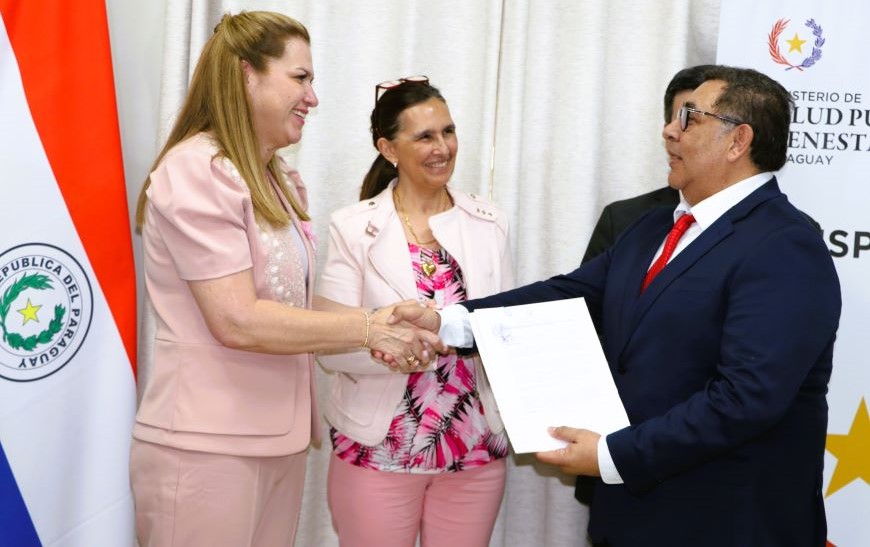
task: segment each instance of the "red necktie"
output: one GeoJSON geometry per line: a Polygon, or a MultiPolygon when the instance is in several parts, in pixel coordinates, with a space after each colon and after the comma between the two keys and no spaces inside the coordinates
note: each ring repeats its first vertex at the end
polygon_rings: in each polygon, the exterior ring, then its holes
{"type": "Polygon", "coordinates": [[[695,220],[691,214],[683,214],[676,222],[669,233],[667,237],[661,254],[648,270],[642,284],[642,291],[645,290],[652,280],[658,275],[668,262],[672,255],[680,239],[686,231],[695,220]]]}

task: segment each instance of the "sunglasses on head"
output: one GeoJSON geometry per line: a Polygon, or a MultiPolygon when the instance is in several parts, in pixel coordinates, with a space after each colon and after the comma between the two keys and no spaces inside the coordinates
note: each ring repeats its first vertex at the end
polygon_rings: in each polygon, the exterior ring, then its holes
{"type": "Polygon", "coordinates": [[[424,75],[415,75],[393,80],[388,80],[380,83],[375,86],[375,102],[376,104],[383,92],[400,86],[404,84],[416,84],[429,85],[429,78],[424,75]]]}
{"type": "MultiPolygon", "coordinates": [[[[408,84],[429,85],[429,78],[424,75],[415,75],[394,80],[388,80],[380,83],[375,86],[375,119],[378,119],[377,113],[378,109],[378,102],[383,93],[391,89],[408,84]]],[[[376,126],[373,129],[376,136],[380,137],[380,132],[376,126]]]]}

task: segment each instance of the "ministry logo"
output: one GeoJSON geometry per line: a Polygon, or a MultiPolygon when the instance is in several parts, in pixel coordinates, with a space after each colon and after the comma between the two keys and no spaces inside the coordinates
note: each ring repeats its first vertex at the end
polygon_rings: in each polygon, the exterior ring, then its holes
{"type": "Polygon", "coordinates": [[[771,59],[776,63],[787,66],[786,71],[796,69],[801,72],[815,65],[822,58],[822,48],[825,43],[822,27],[811,18],[806,21],[804,26],[810,29],[813,38],[802,39],[797,30],[791,39],[780,40],[781,36],[789,26],[790,19],[780,19],[775,22],[768,36],[768,48],[771,59]],[[792,61],[798,61],[804,54],[804,48],[812,51],[797,64],[792,64],[792,61]],[[780,42],[788,46],[785,55],[780,48],[780,42]],[[806,44],[811,41],[811,45],[806,44]]]}
{"type": "Polygon", "coordinates": [[[60,248],[48,244],[30,243],[14,247],[0,254],[0,379],[23,382],[42,379],[60,370],[75,356],[87,335],[91,323],[93,310],[93,296],[89,279],[76,259],[60,248]]]}

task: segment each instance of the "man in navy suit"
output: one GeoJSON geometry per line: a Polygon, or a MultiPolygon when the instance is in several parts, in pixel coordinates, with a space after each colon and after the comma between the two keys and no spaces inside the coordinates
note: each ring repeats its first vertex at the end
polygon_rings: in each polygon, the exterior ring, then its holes
{"type": "Polygon", "coordinates": [[[538,454],[539,459],[576,475],[600,476],[591,508],[589,532],[595,544],[617,546],[824,546],[826,525],[822,493],[822,468],[827,419],[826,395],[841,304],[838,278],[824,241],[780,190],[772,173],[785,164],[792,101],[784,87],[755,70],[715,66],[663,131],[670,164],[669,185],[681,192],[677,209],[655,208],[630,227],[612,248],[571,273],[436,312],[419,306],[398,306],[394,315],[440,333],[445,343],[463,348],[473,344],[466,315],[472,310],[584,296],[602,329],[605,354],[632,425],[606,435],[564,427],[555,428],[553,435],[568,442],[567,448],[538,454]],[[682,235],[675,233],[676,226],[688,227],[682,235]]]}

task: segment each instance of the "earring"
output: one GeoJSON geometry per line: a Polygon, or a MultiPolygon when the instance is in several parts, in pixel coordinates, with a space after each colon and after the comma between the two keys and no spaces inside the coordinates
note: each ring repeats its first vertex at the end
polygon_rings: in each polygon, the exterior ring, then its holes
{"type": "Polygon", "coordinates": [[[393,162],[393,165],[396,170],[398,169],[398,162],[393,162]]]}

